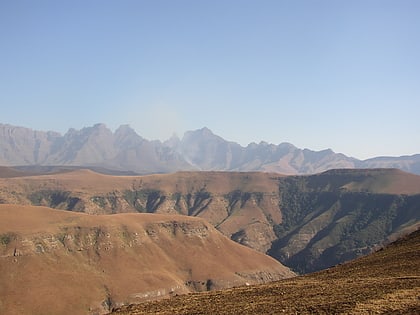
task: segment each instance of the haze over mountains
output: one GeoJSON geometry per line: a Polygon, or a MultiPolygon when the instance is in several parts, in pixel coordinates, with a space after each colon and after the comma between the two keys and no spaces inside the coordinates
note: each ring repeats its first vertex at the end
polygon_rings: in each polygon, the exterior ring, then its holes
{"type": "Polygon", "coordinates": [[[99,124],[79,130],[71,129],[63,135],[52,131],[39,131],[0,123],[0,165],[13,166],[26,166],[30,165],[47,166],[84,166],[94,168],[103,168],[116,172],[131,172],[139,174],[156,173],[163,173],[186,170],[254,171],[275,172],[285,174],[311,174],[338,168],[396,168],[413,173],[420,174],[420,154],[398,157],[379,157],[361,161],[335,152],[330,149],[319,151],[298,148],[289,143],[271,144],[265,142],[251,143],[245,147],[237,143],[228,141],[214,134],[207,128],[186,132],[181,139],[175,136],[164,142],[156,140],[151,141],[143,138],[127,125],[120,126],[114,133],[103,124],[99,124]]]}

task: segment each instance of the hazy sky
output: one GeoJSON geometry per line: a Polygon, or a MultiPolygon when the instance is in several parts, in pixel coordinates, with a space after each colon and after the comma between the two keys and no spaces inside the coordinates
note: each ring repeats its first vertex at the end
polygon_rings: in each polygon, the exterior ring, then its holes
{"type": "Polygon", "coordinates": [[[0,0],[0,122],[43,130],[53,130],[64,133],[71,127],[78,129],[101,122],[114,130],[121,124],[129,124],[142,136],[148,139],[168,139],[174,131],[181,137],[185,131],[207,127],[224,138],[245,145],[263,140],[272,143],[290,142],[299,147],[319,150],[328,148],[358,158],[365,158],[381,155],[402,155],[420,153],[420,1],[393,0],[269,1],[224,0],[110,1],[41,1],[0,0]]]}

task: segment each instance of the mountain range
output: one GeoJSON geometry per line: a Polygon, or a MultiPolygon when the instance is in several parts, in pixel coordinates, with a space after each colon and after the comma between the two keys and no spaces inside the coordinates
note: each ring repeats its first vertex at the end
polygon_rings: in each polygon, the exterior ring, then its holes
{"type": "Polygon", "coordinates": [[[156,140],[151,141],[142,137],[127,125],[122,125],[114,133],[103,124],[98,124],[78,130],[71,129],[63,135],[53,131],[41,131],[0,123],[0,165],[25,167],[60,166],[84,166],[98,171],[118,174],[130,172],[134,174],[164,173],[195,170],[206,171],[257,171],[281,173],[290,175],[318,173],[329,169],[346,168],[397,168],[411,173],[420,174],[420,154],[397,157],[378,157],[365,160],[359,160],[331,150],[314,151],[307,149],[300,149],[289,143],[271,144],[266,142],[252,143],[244,147],[237,143],[225,140],[207,128],[186,132],[182,138],[175,136],[164,142],[156,140]]]}

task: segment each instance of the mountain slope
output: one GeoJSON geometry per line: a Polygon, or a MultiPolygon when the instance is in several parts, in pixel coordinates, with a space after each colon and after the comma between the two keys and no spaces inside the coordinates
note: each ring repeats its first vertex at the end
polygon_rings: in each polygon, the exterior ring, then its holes
{"type": "Polygon", "coordinates": [[[334,152],[329,149],[318,151],[297,148],[290,143],[270,144],[262,141],[258,144],[252,143],[245,147],[216,135],[207,128],[186,132],[181,139],[174,137],[164,142],[145,140],[127,125],[122,125],[114,133],[103,124],[99,124],[79,130],[71,129],[63,135],[53,132],[36,131],[22,127],[0,124],[0,165],[15,166],[29,165],[58,166],[79,166],[109,169],[114,172],[119,171],[129,171],[141,174],[196,170],[211,171],[260,171],[287,174],[312,174],[331,169],[344,168],[396,168],[413,173],[420,174],[420,154],[400,157],[380,157],[362,161],[334,152]]]}
{"type": "Polygon", "coordinates": [[[83,166],[108,168],[115,171],[130,171],[140,173],[170,172],[179,169],[188,170],[192,168],[184,159],[168,147],[163,146],[159,141],[149,141],[142,138],[127,126],[122,126],[113,133],[103,124],[97,124],[91,127],[86,127],[80,130],[71,129],[61,137],[59,133],[36,131],[26,128],[0,124],[0,161],[9,166],[35,165],[54,166],[62,165],[67,166],[83,166]]]}
{"type": "Polygon", "coordinates": [[[160,213],[195,216],[205,219],[230,239],[264,253],[268,253],[294,270],[303,273],[320,270],[367,253],[386,240],[416,228],[420,223],[420,176],[393,169],[349,170],[334,170],[311,176],[280,176],[276,174],[260,173],[194,172],[140,176],[110,176],[83,170],[43,175],[0,179],[0,203],[36,205],[95,214],[108,214],[129,212],[160,213]]]}
{"type": "Polygon", "coordinates": [[[124,214],[108,216],[94,216],[50,209],[42,207],[0,205],[0,314],[97,314],[119,305],[175,294],[224,288],[249,283],[261,283],[292,276],[294,274],[272,258],[235,243],[223,236],[204,220],[182,216],[135,214],[124,214]]]}
{"type": "Polygon", "coordinates": [[[272,226],[281,222],[281,215],[278,208],[278,197],[277,176],[263,173],[235,173],[213,172],[182,173],[140,176],[114,176],[104,175],[85,170],[45,175],[0,179],[0,203],[27,204],[84,212],[91,214],[106,214],[129,212],[168,213],[203,217],[229,237],[237,232],[234,239],[240,239],[243,244],[263,252],[267,251],[275,237],[272,226]]]}
{"type": "Polygon", "coordinates": [[[405,173],[398,170],[375,169],[373,170],[335,170],[311,176],[291,176],[280,180],[280,207],[282,211],[283,218],[282,222],[274,227],[278,238],[272,245],[268,253],[299,272],[304,273],[320,270],[367,253],[387,239],[412,231],[420,226],[420,187],[419,176],[405,173]]]}
{"type": "Polygon", "coordinates": [[[221,291],[180,296],[165,300],[126,307],[116,310],[113,314],[139,315],[144,314],[254,314],[385,314],[420,314],[419,296],[420,284],[420,230],[413,234],[388,246],[383,250],[348,263],[314,274],[268,284],[248,287],[243,287],[221,291]]]}
{"type": "Polygon", "coordinates": [[[211,132],[207,127],[199,130],[186,132],[181,141],[177,142],[174,148],[183,156],[195,166],[202,170],[256,171],[275,172],[285,174],[300,174],[315,173],[332,168],[355,167],[356,159],[349,158],[341,154],[336,154],[331,150],[325,150],[317,152],[306,149],[302,150],[288,143],[284,143],[277,145],[269,144],[265,142],[255,143],[251,143],[247,147],[243,147],[236,143],[227,141],[211,132]]]}

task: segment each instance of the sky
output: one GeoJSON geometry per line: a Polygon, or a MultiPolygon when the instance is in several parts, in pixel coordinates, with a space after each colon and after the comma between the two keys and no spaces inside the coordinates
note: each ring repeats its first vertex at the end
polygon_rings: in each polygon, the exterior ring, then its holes
{"type": "Polygon", "coordinates": [[[0,0],[0,123],[27,127],[37,130],[54,130],[63,134],[70,128],[79,129],[103,122],[112,130],[127,123],[140,135],[149,140],[166,140],[175,133],[181,138],[185,131],[207,127],[226,140],[237,142],[244,146],[252,142],[264,141],[275,144],[289,142],[300,148],[315,150],[330,149],[361,159],[377,156],[399,156],[420,153],[420,0],[357,0],[303,1],[194,0],[48,1],[0,0]]]}

